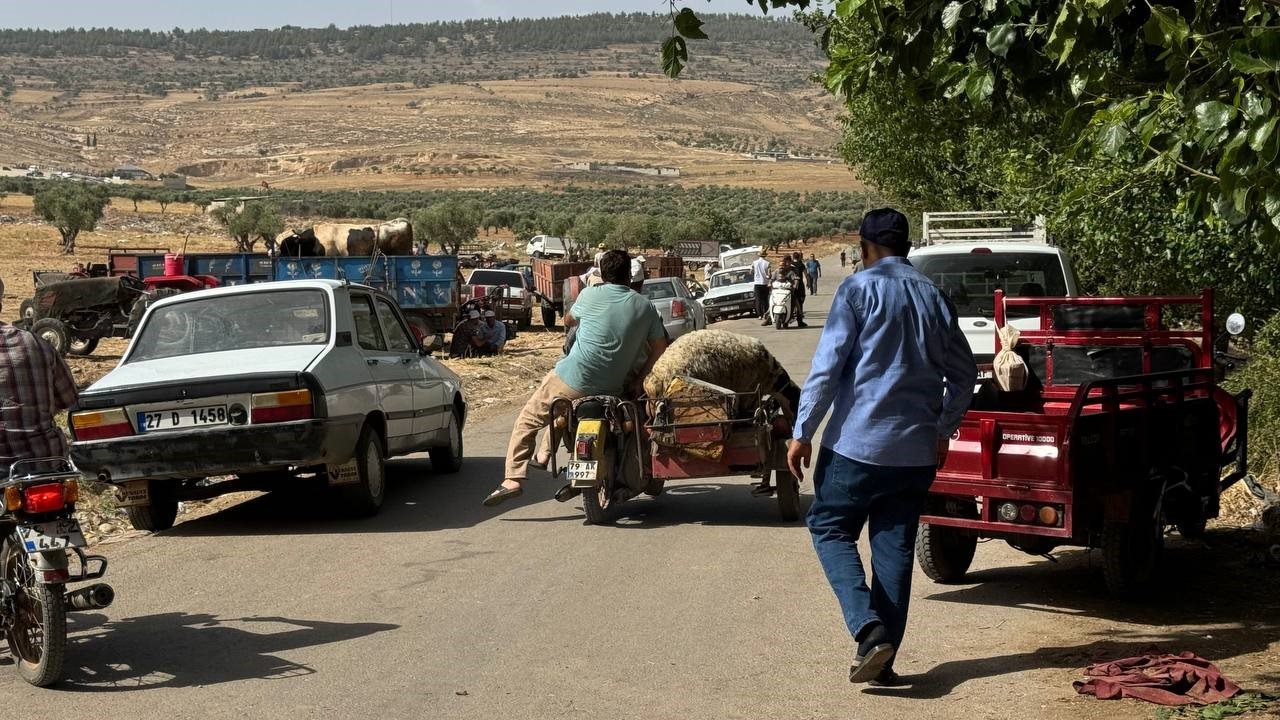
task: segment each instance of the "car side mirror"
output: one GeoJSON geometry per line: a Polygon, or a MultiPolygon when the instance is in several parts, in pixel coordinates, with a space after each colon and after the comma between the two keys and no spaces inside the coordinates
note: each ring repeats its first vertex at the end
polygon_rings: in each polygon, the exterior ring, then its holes
{"type": "Polygon", "coordinates": [[[698,289],[693,292],[692,297],[695,299],[700,299],[706,295],[705,290],[698,289]]]}

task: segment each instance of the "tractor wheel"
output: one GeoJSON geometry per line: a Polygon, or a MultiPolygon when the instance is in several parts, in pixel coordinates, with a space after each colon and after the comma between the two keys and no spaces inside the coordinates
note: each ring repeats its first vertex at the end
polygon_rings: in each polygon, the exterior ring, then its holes
{"type": "Polygon", "coordinates": [[[32,322],[34,318],[34,308],[33,299],[23,299],[20,304],[20,318],[28,322],[32,322]]]}
{"type": "Polygon", "coordinates": [[[31,332],[51,345],[58,354],[65,356],[70,348],[71,340],[67,326],[61,321],[55,318],[43,318],[32,325],[31,332]]]}
{"type": "Polygon", "coordinates": [[[68,351],[71,355],[80,356],[87,356],[93,353],[97,347],[99,342],[99,338],[73,338],[69,344],[68,351]]]}

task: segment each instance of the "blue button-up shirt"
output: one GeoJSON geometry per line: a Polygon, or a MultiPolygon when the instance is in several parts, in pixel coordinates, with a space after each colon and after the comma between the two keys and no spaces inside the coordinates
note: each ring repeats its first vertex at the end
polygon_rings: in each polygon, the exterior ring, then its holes
{"type": "Polygon", "coordinates": [[[935,285],[904,258],[890,256],[845,279],[838,288],[801,397],[794,438],[810,442],[830,407],[833,414],[822,439],[821,445],[851,459],[880,466],[913,467],[936,465],[938,440],[954,434],[970,402],[977,375],[976,363],[957,321],[955,309],[935,285]]]}

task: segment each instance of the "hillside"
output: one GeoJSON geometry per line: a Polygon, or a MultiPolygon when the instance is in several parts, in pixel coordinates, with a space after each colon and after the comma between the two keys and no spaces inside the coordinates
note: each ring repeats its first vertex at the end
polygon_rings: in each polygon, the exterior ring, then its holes
{"type": "Polygon", "coordinates": [[[200,186],[268,184],[297,188],[465,188],[666,182],[794,189],[848,189],[854,181],[840,162],[762,162],[742,156],[744,151],[775,149],[807,154],[830,155],[839,137],[837,104],[808,79],[820,65],[809,32],[798,24],[743,16],[713,16],[718,42],[701,45],[693,71],[676,83],[657,72],[657,44],[669,28],[662,16],[635,14],[314,30],[295,28],[244,32],[0,31],[0,129],[0,163],[102,173],[126,163],[155,172],[180,172],[200,186]],[[571,171],[568,163],[678,167],[679,178],[571,171]]]}

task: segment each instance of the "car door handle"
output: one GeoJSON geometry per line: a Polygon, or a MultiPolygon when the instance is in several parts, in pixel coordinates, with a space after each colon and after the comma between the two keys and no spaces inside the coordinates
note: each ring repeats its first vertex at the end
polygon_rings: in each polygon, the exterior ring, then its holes
{"type": "Polygon", "coordinates": [[[380,364],[379,360],[375,358],[369,358],[365,360],[368,365],[373,366],[380,364]]]}
{"type": "Polygon", "coordinates": [[[401,363],[405,365],[409,365],[413,363],[413,358],[408,357],[405,357],[401,358],[401,363]]]}

